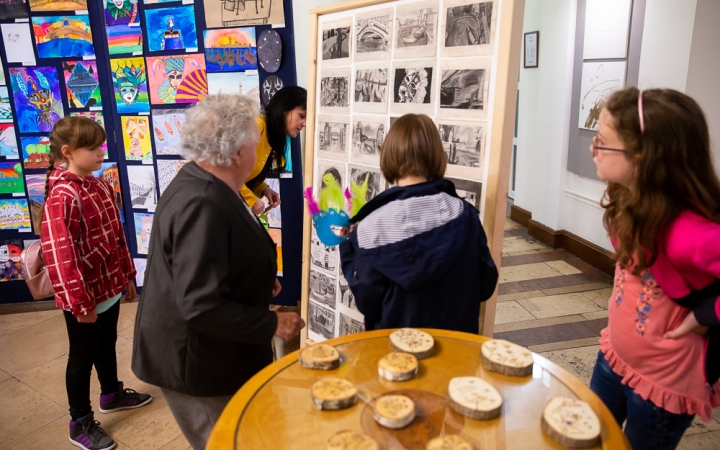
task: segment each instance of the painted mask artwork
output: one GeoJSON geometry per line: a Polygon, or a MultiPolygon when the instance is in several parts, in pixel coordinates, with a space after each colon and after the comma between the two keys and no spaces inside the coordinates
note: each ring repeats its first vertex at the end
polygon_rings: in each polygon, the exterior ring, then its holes
{"type": "Polygon", "coordinates": [[[281,89],[283,88],[284,84],[282,80],[278,77],[274,75],[271,75],[264,80],[262,84],[262,91],[261,89],[262,100],[265,105],[267,105],[272,97],[281,89]]]}
{"type": "Polygon", "coordinates": [[[140,27],[140,16],[138,10],[138,4],[137,0],[105,0],[105,22],[108,39],[109,54],[124,54],[142,51],[142,31],[140,27]]]}
{"type": "Polygon", "coordinates": [[[18,68],[9,68],[10,76],[20,132],[50,132],[54,125],[64,114],[62,106],[57,72],[54,67],[20,67],[18,68]]]}
{"type": "Polygon", "coordinates": [[[119,113],[125,113],[148,112],[149,108],[146,79],[146,75],[144,63],[142,58],[130,58],[128,59],[111,60],[113,82],[115,89],[117,109],[119,113]]]}
{"type": "Polygon", "coordinates": [[[148,57],[150,94],[151,104],[197,103],[208,95],[207,78],[203,55],[182,55],[183,56],[148,57]]]}

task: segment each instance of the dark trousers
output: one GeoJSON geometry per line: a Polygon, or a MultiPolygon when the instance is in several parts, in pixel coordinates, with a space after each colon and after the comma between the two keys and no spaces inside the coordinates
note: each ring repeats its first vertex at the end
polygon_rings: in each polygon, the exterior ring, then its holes
{"type": "Polygon", "coordinates": [[[72,420],[76,420],[85,416],[92,412],[90,397],[90,378],[93,365],[95,366],[103,395],[117,392],[118,386],[116,348],[117,328],[120,306],[120,300],[108,310],[98,315],[96,323],[81,323],[68,311],[63,311],[68,333],[70,347],[66,372],[66,387],[72,420]]]}

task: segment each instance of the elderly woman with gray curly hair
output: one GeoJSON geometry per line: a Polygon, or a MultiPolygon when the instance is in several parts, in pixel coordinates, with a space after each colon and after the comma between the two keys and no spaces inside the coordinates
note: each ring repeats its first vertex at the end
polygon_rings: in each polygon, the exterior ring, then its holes
{"type": "Polygon", "coordinates": [[[296,313],[276,313],[269,310],[270,299],[279,293],[281,287],[276,277],[276,251],[273,241],[238,193],[246,181],[255,162],[259,133],[255,120],[260,111],[257,101],[245,96],[220,94],[209,96],[188,111],[182,134],[182,156],[192,161],[186,164],[167,188],[158,204],[153,225],[144,287],[136,318],[132,368],[139,379],[160,387],[184,435],[195,449],[203,449],[213,425],[232,396],[246,381],[272,361],[271,339],[276,335],[286,340],[298,334],[304,323],[296,313]]]}

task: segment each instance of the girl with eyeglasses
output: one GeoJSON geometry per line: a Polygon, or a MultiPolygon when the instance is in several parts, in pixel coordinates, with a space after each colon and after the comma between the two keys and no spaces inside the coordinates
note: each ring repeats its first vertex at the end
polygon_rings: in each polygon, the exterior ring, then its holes
{"type": "Polygon", "coordinates": [[[598,131],[590,147],[599,177],[608,184],[603,202],[604,222],[616,250],[617,263],[613,293],[609,301],[609,324],[601,333],[600,350],[590,384],[591,389],[602,399],[624,431],[634,449],[674,449],[697,413],[705,421],[711,420],[711,409],[720,406],[720,301],[720,222],[720,183],[713,169],[708,129],[703,112],[694,100],[679,92],[667,89],[640,90],[628,88],[612,94],[600,116],[598,131]]]}

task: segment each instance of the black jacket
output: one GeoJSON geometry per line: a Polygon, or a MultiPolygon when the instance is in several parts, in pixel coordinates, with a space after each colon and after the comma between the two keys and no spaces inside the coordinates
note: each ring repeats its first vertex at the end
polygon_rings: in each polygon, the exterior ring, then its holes
{"type": "Polygon", "coordinates": [[[475,208],[457,196],[454,186],[449,180],[441,179],[410,186],[391,188],[369,201],[351,221],[360,223],[340,247],[343,273],[356,300],[359,311],[365,315],[366,330],[404,327],[424,327],[478,333],[480,304],[491,296],[495,289],[499,274],[488,250],[486,236],[475,208]]]}
{"type": "Polygon", "coordinates": [[[275,245],[260,224],[248,211],[242,199],[226,184],[191,161],[185,165],[163,194],[157,208],[153,225],[144,286],[137,313],[133,347],[132,368],[137,377],[148,383],[194,396],[217,396],[233,394],[252,376],[272,361],[271,340],[277,326],[277,315],[268,310],[277,270],[275,245]]]}

